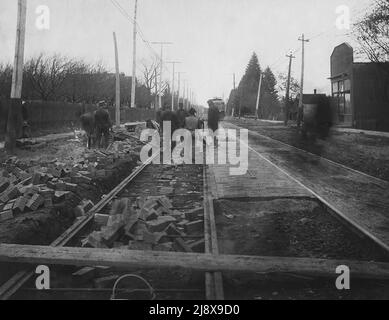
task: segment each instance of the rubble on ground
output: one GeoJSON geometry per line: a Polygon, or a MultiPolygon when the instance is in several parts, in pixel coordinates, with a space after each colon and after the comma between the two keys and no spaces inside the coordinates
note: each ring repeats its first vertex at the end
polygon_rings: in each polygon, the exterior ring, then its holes
{"type": "Polygon", "coordinates": [[[4,163],[0,165],[0,222],[7,221],[22,214],[35,212],[42,209],[52,209],[55,205],[65,202],[74,208],[75,217],[81,217],[88,213],[95,205],[92,201],[83,197],[87,192],[82,192],[91,189],[99,179],[104,179],[113,175],[115,164],[121,161],[137,161],[139,157],[139,147],[124,133],[114,133],[114,140],[107,150],[88,150],[79,161],[70,160],[66,161],[60,161],[54,160],[47,163],[32,160],[23,162],[16,157],[11,157],[4,163]]]}
{"type": "Polygon", "coordinates": [[[204,232],[204,223],[203,208],[197,208],[183,212],[174,209],[169,198],[162,196],[153,197],[140,197],[136,201],[132,201],[128,198],[119,199],[114,201],[111,206],[110,215],[106,215],[106,219],[102,219],[99,214],[98,221],[102,223],[100,231],[94,231],[83,240],[83,246],[93,248],[109,248],[130,250],[151,251],[161,251],[194,252],[203,253],[205,249],[204,232]]]}

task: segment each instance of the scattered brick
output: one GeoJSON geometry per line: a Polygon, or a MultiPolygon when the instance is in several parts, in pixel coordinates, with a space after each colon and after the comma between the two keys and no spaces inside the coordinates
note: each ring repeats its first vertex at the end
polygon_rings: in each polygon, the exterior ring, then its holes
{"type": "Polygon", "coordinates": [[[87,213],[94,207],[94,203],[90,200],[83,200],[82,205],[85,212],[87,213]]]}
{"type": "Polygon", "coordinates": [[[100,232],[96,232],[96,231],[92,233],[87,237],[87,238],[82,241],[82,245],[83,247],[96,248],[107,248],[107,247],[102,241],[102,233],[100,232]]]}
{"type": "Polygon", "coordinates": [[[193,252],[193,251],[185,241],[181,238],[176,238],[173,244],[173,248],[177,251],[190,252],[188,253],[193,252]]]}
{"type": "Polygon", "coordinates": [[[24,212],[28,201],[29,201],[29,198],[25,196],[20,196],[22,197],[17,198],[13,206],[13,212],[16,214],[20,214],[24,212]]]}
{"type": "Polygon", "coordinates": [[[27,203],[26,206],[29,210],[34,211],[35,211],[44,204],[45,199],[40,195],[39,194],[35,194],[27,203]]]}
{"type": "Polygon", "coordinates": [[[0,193],[4,192],[8,188],[10,184],[8,180],[4,179],[0,181],[0,193]]]}
{"type": "Polygon", "coordinates": [[[190,244],[189,246],[193,252],[202,253],[206,252],[205,251],[205,240],[203,239],[196,241],[190,244]]]}
{"type": "Polygon", "coordinates": [[[4,203],[10,202],[9,201],[14,199],[19,195],[19,191],[17,187],[11,184],[6,191],[4,191],[0,197],[0,201],[4,203]]]}
{"type": "Polygon", "coordinates": [[[121,223],[116,223],[110,226],[104,227],[102,229],[101,237],[104,244],[109,247],[112,246],[115,241],[119,239],[123,230],[123,226],[125,226],[121,223]]]}
{"type": "Polygon", "coordinates": [[[100,214],[95,214],[94,216],[94,220],[96,224],[102,226],[106,226],[108,222],[109,217],[108,215],[100,214]]]}
{"type": "Polygon", "coordinates": [[[185,232],[188,234],[190,234],[202,232],[204,231],[204,221],[202,220],[198,220],[196,221],[187,223],[185,226],[185,232]]]}
{"type": "Polygon", "coordinates": [[[178,230],[174,224],[170,224],[164,231],[167,235],[174,236],[180,236],[182,237],[186,235],[182,232],[183,231],[178,230]]]}
{"type": "Polygon", "coordinates": [[[152,221],[147,222],[147,224],[151,232],[161,232],[167,228],[170,224],[177,221],[174,217],[168,216],[161,216],[157,219],[152,221]]]}
{"type": "Polygon", "coordinates": [[[203,217],[204,213],[204,209],[202,208],[195,208],[195,209],[188,211],[185,212],[185,219],[191,221],[195,221],[199,219],[199,217],[203,217]]]}
{"type": "Polygon", "coordinates": [[[4,211],[0,213],[0,222],[2,222],[13,218],[13,214],[12,210],[7,210],[9,211],[4,211]]]}
{"type": "Polygon", "coordinates": [[[41,173],[37,172],[35,172],[32,176],[32,181],[31,181],[33,185],[37,185],[39,184],[41,180],[41,175],[42,177],[41,173]]]}
{"type": "Polygon", "coordinates": [[[65,190],[68,191],[76,192],[77,190],[77,184],[69,183],[65,183],[65,190]]]}
{"type": "Polygon", "coordinates": [[[150,221],[158,219],[159,215],[158,214],[154,209],[150,208],[150,209],[144,207],[141,209],[140,218],[145,221],[150,221]]]}

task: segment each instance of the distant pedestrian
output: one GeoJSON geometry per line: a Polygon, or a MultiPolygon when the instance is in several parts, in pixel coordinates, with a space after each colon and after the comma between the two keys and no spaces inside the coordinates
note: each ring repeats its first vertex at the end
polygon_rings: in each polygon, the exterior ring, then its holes
{"type": "Polygon", "coordinates": [[[189,112],[189,116],[185,118],[185,129],[186,129],[192,132],[193,135],[195,131],[196,130],[201,128],[201,127],[199,118],[196,115],[196,110],[192,108],[189,112]]]}
{"type": "Polygon", "coordinates": [[[31,128],[29,122],[29,118],[28,114],[27,105],[26,101],[22,101],[22,116],[23,120],[22,129],[22,138],[31,138],[31,128]]]}
{"type": "Polygon", "coordinates": [[[107,148],[108,146],[109,141],[110,131],[112,127],[112,123],[108,109],[107,104],[103,101],[99,102],[99,106],[98,110],[95,112],[95,120],[96,136],[97,144],[98,148],[107,148]]]}
{"type": "Polygon", "coordinates": [[[179,128],[184,128],[185,126],[185,120],[188,115],[187,111],[184,108],[184,107],[183,103],[180,103],[179,106],[179,110],[177,112],[177,117],[179,125],[179,128]]]}
{"type": "Polygon", "coordinates": [[[84,114],[80,116],[81,128],[85,131],[87,138],[87,148],[91,149],[95,144],[95,133],[96,135],[95,128],[95,116],[94,112],[90,112],[84,114]]]}
{"type": "Polygon", "coordinates": [[[209,101],[208,102],[209,107],[208,112],[208,128],[215,132],[218,130],[219,126],[220,115],[219,110],[211,100],[209,101]]]}
{"type": "Polygon", "coordinates": [[[176,113],[170,110],[170,109],[166,104],[164,107],[164,111],[162,112],[161,119],[162,127],[163,129],[163,124],[164,122],[168,122],[171,126],[171,131],[172,135],[178,128],[179,130],[179,122],[176,113]]]}

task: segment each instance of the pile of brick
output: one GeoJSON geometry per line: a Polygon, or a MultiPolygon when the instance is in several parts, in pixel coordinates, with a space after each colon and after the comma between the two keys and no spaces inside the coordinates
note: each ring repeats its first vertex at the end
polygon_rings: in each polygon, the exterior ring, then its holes
{"type": "Polygon", "coordinates": [[[66,163],[55,161],[45,164],[34,162],[25,163],[20,161],[15,157],[11,158],[5,163],[0,166],[0,223],[21,214],[51,208],[56,204],[66,202],[74,204],[76,216],[81,216],[88,212],[93,205],[90,201],[83,199],[79,196],[83,190],[90,190],[92,184],[94,186],[94,180],[111,176],[113,170],[111,169],[116,161],[123,160],[128,157],[129,149],[124,152],[104,152],[96,150],[90,151],[77,163],[71,162],[66,163]]]}
{"type": "Polygon", "coordinates": [[[204,231],[203,208],[197,208],[184,212],[180,212],[173,209],[171,201],[165,196],[155,197],[139,198],[134,202],[127,198],[114,201],[112,205],[110,215],[96,215],[95,219],[98,224],[103,225],[100,231],[95,231],[83,240],[83,246],[93,248],[109,248],[148,251],[151,250],[160,251],[195,252],[204,253],[204,231]]]}

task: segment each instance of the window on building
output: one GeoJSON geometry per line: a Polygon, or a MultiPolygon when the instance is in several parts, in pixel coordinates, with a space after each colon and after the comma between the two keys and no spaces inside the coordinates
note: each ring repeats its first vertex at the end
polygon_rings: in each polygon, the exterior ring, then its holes
{"type": "Polygon", "coordinates": [[[338,82],[333,82],[332,85],[332,89],[333,95],[337,94],[339,92],[338,87],[338,82]]]}
{"type": "Polygon", "coordinates": [[[346,80],[334,81],[332,84],[333,97],[334,97],[337,104],[338,115],[339,121],[343,122],[352,118],[351,92],[351,83],[350,79],[344,79],[346,80]]]}

